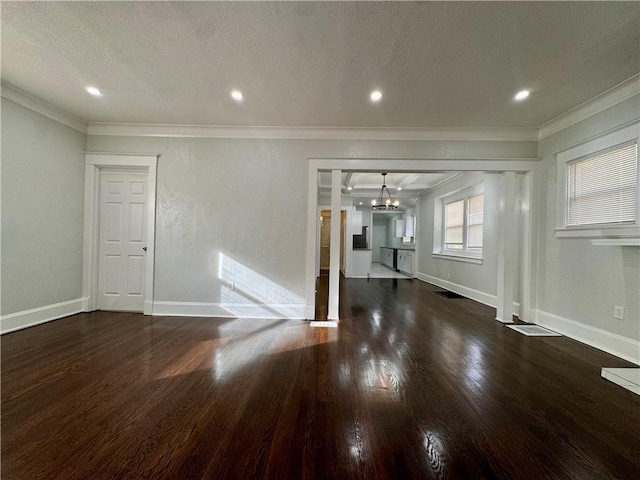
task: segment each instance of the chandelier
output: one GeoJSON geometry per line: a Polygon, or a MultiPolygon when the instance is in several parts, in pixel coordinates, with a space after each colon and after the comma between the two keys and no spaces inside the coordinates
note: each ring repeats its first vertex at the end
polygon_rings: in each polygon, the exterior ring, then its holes
{"type": "Polygon", "coordinates": [[[372,200],[372,210],[393,210],[398,208],[399,204],[397,200],[394,202],[386,185],[386,177],[387,173],[382,173],[383,179],[383,183],[380,191],[379,198],[372,200]],[[386,193],[386,199],[385,196],[385,191],[386,193]]]}

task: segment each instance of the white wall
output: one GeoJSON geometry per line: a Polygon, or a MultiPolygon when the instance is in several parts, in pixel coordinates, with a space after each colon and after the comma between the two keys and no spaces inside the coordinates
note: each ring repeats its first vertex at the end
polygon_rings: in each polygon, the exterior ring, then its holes
{"type": "Polygon", "coordinates": [[[84,173],[84,150],[86,146],[86,135],[2,97],[1,151],[2,159],[2,225],[1,312],[3,316],[2,331],[19,326],[21,319],[17,317],[3,318],[7,315],[79,299],[82,293],[82,252],[84,173]]]}
{"type": "Polygon", "coordinates": [[[87,150],[117,152],[151,152],[161,154],[158,166],[158,194],[155,300],[165,302],[223,302],[304,303],[305,287],[305,265],[308,167],[307,158],[358,157],[479,157],[536,157],[537,142],[338,141],[160,138],[89,136],[87,150]],[[251,296],[231,295],[218,277],[219,253],[226,255],[261,277],[271,286],[264,294],[251,296]]]}
{"type": "MultiPolygon", "coordinates": [[[[539,323],[550,323],[596,345],[592,338],[627,339],[632,348],[640,337],[640,248],[592,246],[590,240],[556,239],[554,231],[557,210],[555,152],[639,117],[640,103],[637,95],[538,142],[261,140],[89,136],[2,98],[2,330],[18,322],[21,312],[48,309],[67,314],[81,295],[84,151],[159,153],[155,300],[166,303],[211,302],[244,305],[295,305],[304,303],[307,178],[307,158],[506,158],[541,157],[536,230],[537,311],[539,323]],[[239,284],[254,285],[250,291],[229,290],[230,271],[239,284]],[[613,320],[613,304],[626,307],[625,321],[613,320]]],[[[421,248],[418,271],[495,296],[496,260],[494,251],[496,176],[485,175],[485,258],[482,266],[433,259],[433,198],[474,181],[469,174],[421,198],[417,237],[421,248]]],[[[287,315],[286,310],[266,312],[279,316],[287,315]]],[[[241,314],[239,310],[221,313],[241,314]]]]}
{"type": "Polygon", "coordinates": [[[571,328],[581,335],[598,334],[593,328],[638,341],[640,338],[640,247],[594,246],[586,239],[557,239],[554,232],[558,202],[556,191],[556,152],[635,119],[640,116],[640,103],[638,95],[540,141],[539,152],[541,159],[539,199],[537,305],[540,320],[547,323],[555,322],[562,328],[571,328]],[[614,305],[625,306],[625,319],[621,321],[613,318],[614,305]]]}

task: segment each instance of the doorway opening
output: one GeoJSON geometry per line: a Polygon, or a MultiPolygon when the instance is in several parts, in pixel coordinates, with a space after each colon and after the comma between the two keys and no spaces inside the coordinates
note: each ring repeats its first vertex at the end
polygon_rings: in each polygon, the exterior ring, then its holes
{"type": "MultiPolygon", "coordinates": [[[[391,250],[407,250],[390,265],[409,272],[412,277],[452,290],[464,290],[464,296],[496,307],[496,320],[509,323],[513,312],[526,322],[530,315],[530,299],[532,295],[531,269],[533,252],[531,238],[531,206],[537,171],[536,159],[509,159],[393,160],[394,168],[389,168],[390,162],[379,159],[311,159],[309,175],[309,214],[316,211],[317,205],[337,204],[346,205],[348,242],[366,217],[370,217],[366,248],[374,250],[372,203],[380,189],[379,172],[388,172],[386,185],[392,185],[393,204],[397,202],[403,207],[389,213],[394,214],[403,209],[403,216],[386,228],[404,230],[400,236],[395,232],[393,242],[386,241],[391,250]],[[492,209],[487,214],[477,209],[479,194],[474,190],[478,184],[486,186],[487,194],[484,203],[492,209]],[[483,218],[483,229],[493,237],[485,239],[486,252],[480,254],[478,222],[483,218]],[[455,223],[454,207],[464,203],[461,227],[455,223]],[[411,195],[415,200],[413,211],[403,204],[403,195],[411,195]],[[404,241],[413,236],[413,251],[404,241]],[[423,189],[417,200],[414,190],[423,189]],[[435,180],[429,185],[423,185],[423,180],[435,180]],[[373,190],[378,190],[372,200],[373,190]]],[[[370,278],[353,266],[374,264],[372,251],[368,263],[353,260],[365,256],[355,246],[346,252],[346,278],[370,278]]],[[[313,318],[315,294],[308,289],[316,284],[311,268],[315,264],[319,275],[319,262],[314,262],[314,250],[309,248],[307,258],[309,276],[307,282],[307,318],[313,318]]],[[[329,273],[329,311],[337,312],[340,301],[338,276],[332,264],[329,273]]],[[[314,238],[313,231],[318,228],[316,215],[314,223],[308,222],[308,241],[314,238]]],[[[377,260],[381,254],[381,234],[375,244],[377,260]]]]}
{"type": "MultiPolygon", "coordinates": [[[[330,209],[321,209],[319,219],[319,270],[317,278],[316,293],[316,319],[326,319],[328,311],[328,295],[330,256],[331,230],[331,219],[332,217],[330,209]]],[[[347,214],[346,210],[340,210],[340,262],[341,278],[343,277],[346,263],[346,243],[347,234],[346,230],[347,218],[347,214]]]]}
{"type": "Polygon", "coordinates": [[[139,311],[147,315],[153,314],[156,191],[157,155],[86,153],[83,264],[83,311],[93,311],[99,309],[139,311]]]}

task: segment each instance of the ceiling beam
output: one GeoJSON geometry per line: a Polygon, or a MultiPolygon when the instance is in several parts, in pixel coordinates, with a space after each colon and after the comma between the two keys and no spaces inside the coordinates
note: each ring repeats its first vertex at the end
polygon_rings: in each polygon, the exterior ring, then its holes
{"type": "Polygon", "coordinates": [[[397,185],[396,186],[397,189],[398,187],[403,189],[412,184],[420,178],[420,174],[409,174],[409,175],[397,185]]]}

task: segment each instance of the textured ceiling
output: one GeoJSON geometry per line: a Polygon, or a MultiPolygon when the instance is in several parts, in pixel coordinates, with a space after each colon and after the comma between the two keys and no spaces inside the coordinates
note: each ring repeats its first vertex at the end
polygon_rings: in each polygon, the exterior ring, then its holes
{"type": "Polygon", "coordinates": [[[321,2],[1,2],[2,80],[88,121],[261,126],[392,127],[536,127],[638,73],[640,63],[639,2],[321,2]],[[524,87],[533,90],[529,101],[514,103],[513,94],[524,87]],[[385,96],[378,106],[368,102],[368,93],[379,87],[385,96]],[[242,89],[246,98],[242,104],[235,104],[228,95],[232,88],[242,89]],[[83,89],[92,84],[105,92],[101,99],[90,97],[83,89]]]}

